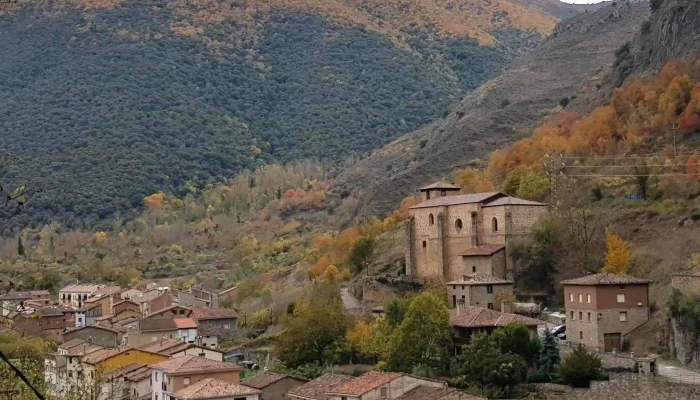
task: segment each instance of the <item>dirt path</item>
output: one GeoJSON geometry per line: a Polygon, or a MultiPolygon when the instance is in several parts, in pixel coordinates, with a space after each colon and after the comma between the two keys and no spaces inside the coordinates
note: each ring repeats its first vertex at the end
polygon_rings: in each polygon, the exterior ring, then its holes
{"type": "Polygon", "coordinates": [[[360,309],[361,305],[360,301],[350,293],[348,288],[342,288],[340,292],[344,308],[347,311],[360,309]]]}
{"type": "Polygon", "coordinates": [[[662,360],[658,360],[658,374],[661,376],[666,377],[669,381],[674,382],[696,384],[700,385],[700,373],[680,367],[667,363],[662,360]]]}

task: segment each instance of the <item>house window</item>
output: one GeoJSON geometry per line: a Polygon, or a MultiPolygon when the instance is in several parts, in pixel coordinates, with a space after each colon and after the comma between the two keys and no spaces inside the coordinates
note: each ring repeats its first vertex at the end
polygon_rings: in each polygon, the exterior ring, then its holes
{"type": "Polygon", "coordinates": [[[426,199],[430,199],[431,197],[430,191],[427,191],[426,194],[426,199]]]}
{"type": "Polygon", "coordinates": [[[487,308],[492,310],[493,308],[493,303],[487,303],[487,308]]]}
{"type": "Polygon", "coordinates": [[[581,331],[579,331],[579,336],[580,340],[583,340],[583,332],[581,331]]]}
{"type": "Polygon", "coordinates": [[[589,312],[588,311],[587,316],[588,322],[591,322],[591,313],[589,312]]]}
{"type": "Polygon", "coordinates": [[[621,290],[625,290],[626,286],[624,285],[619,285],[619,289],[621,290]]]}
{"type": "Polygon", "coordinates": [[[619,321],[623,322],[627,322],[627,312],[620,312],[619,317],[619,321]]]}
{"type": "Polygon", "coordinates": [[[582,322],[583,318],[583,313],[581,312],[579,312],[579,320],[581,320],[582,322]]]}
{"type": "Polygon", "coordinates": [[[341,399],[342,400],[347,400],[347,397],[346,396],[342,396],[341,399]]]}
{"type": "Polygon", "coordinates": [[[465,286],[463,284],[461,287],[461,290],[465,290],[465,286]]]}
{"type": "Polygon", "coordinates": [[[382,398],[386,398],[387,396],[387,388],[385,387],[381,387],[380,390],[380,395],[382,398]]]}
{"type": "Polygon", "coordinates": [[[462,295],[462,299],[460,300],[462,300],[462,304],[466,304],[466,296],[464,295],[462,295]]]}
{"type": "Polygon", "coordinates": [[[458,231],[461,231],[463,228],[463,223],[461,219],[457,219],[455,223],[455,226],[458,231]]]}
{"type": "Polygon", "coordinates": [[[574,295],[572,294],[570,294],[570,302],[573,302],[574,300],[574,295]]]}
{"type": "Polygon", "coordinates": [[[583,301],[583,296],[584,295],[580,294],[578,296],[578,300],[581,304],[583,301]]]}
{"type": "Polygon", "coordinates": [[[446,196],[446,190],[441,190],[441,196],[446,196]]]}
{"type": "Polygon", "coordinates": [[[158,382],[159,377],[159,373],[157,372],[155,372],[155,382],[158,382]]]}
{"type": "Polygon", "coordinates": [[[429,225],[434,225],[434,217],[432,213],[430,214],[429,215],[429,225]]]}
{"type": "Polygon", "coordinates": [[[587,296],[587,303],[591,303],[591,296],[589,293],[587,296]]]}
{"type": "Polygon", "coordinates": [[[570,313],[570,319],[573,320],[574,320],[574,313],[572,310],[570,313]]]}
{"type": "Polygon", "coordinates": [[[487,285],[487,293],[493,293],[493,286],[491,285],[487,285]]]}
{"type": "Polygon", "coordinates": [[[189,377],[185,377],[183,380],[184,385],[189,385],[190,383],[190,379],[189,377]]]}
{"type": "Polygon", "coordinates": [[[625,303],[625,295],[623,294],[617,294],[617,303],[625,303]]]}
{"type": "Polygon", "coordinates": [[[494,217],[492,220],[492,228],[494,232],[497,232],[498,230],[498,222],[497,218],[494,217]]]}
{"type": "Polygon", "coordinates": [[[476,266],[472,266],[472,272],[476,272],[476,268],[477,270],[476,266]]]}
{"type": "Polygon", "coordinates": [[[453,295],[452,297],[453,303],[453,307],[456,307],[457,303],[456,304],[457,299],[456,301],[456,295],[453,295]]]}
{"type": "Polygon", "coordinates": [[[223,329],[230,329],[230,324],[228,323],[224,323],[223,327],[225,328],[223,329]]]}
{"type": "Polygon", "coordinates": [[[422,245],[423,249],[426,249],[427,247],[427,241],[422,241],[422,245]]]}

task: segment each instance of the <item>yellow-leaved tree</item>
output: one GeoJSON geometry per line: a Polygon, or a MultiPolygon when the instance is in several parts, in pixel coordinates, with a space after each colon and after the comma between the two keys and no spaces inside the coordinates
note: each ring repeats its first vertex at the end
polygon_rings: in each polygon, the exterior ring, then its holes
{"type": "Polygon", "coordinates": [[[606,245],[607,249],[605,265],[603,269],[603,273],[611,273],[619,275],[625,275],[631,261],[632,253],[631,249],[628,243],[624,241],[621,237],[608,228],[606,231],[606,245]]]}

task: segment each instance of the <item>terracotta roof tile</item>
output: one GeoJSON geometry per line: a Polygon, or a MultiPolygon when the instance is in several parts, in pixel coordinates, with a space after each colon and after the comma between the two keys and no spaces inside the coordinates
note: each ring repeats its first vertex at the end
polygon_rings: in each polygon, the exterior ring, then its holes
{"type": "Polygon", "coordinates": [[[88,356],[83,357],[82,362],[89,364],[96,364],[122,352],[130,349],[126,349],[115,348],[113,349],[103,349],[92,353],[87,355],[88,356]]]}
{"type": "Polygon", "coordinates": [[[243,396],[262,393],[260,390],[241,385],[229,383],[212,378],[208,378],[184,388],[176,392],[173,397],[189,400],[192,399],[208,399],[225,398],[237,396],[243,396]]]}
{"type": "Polygon", "coordinates": [[[84,344],[76,346],[71,347],[68,351],[68,355],[73,356],[82,356],[90,354],[103,349],[105,349],[101,346],[85,343],[84,344]]]}
{"type": "Polygon", "coordinates": [[[457,309],[451,310],[450,322],[452,326],[471,328],[504,327],[511,323],[521,323],[527,326],[534,326],[543,325],[547,324],[543,321],[515,314],[502,313],[497,311],[479,307],[469,306],[465,306],[461,311],[457,309]]]}
{"type": "Polygon", "coordinates": [[[439,189],[448,190],[461,190],[461,187],[450,184],[442,181],[439,181],[423,187],[419,189],[420,191],[436,189],[441,190],[439,189]]]}
{"type": "Polygon", "coordinates": [[[490,275],[483,273],[478,272],[463,276],[461,279],[454,281],[448,282],[445,284],[452,285],[486,285],[509,284],[513,284],[513,281],[503,279],[490,275]]]}
{"type": "Polygon", "coordinates": [[[483,245],[469,248],[460,253],[461,256],[489,256],[505,248],[505,245],[499,245],[489,244],[487,245],[483,245]]]}
{"type": "Polygon", "coordinates": [[[440,387],[417,386],[417,387],[405,393],[401,396],[395,400],[434,400],[439,398],[443,396],[448,393],[448,389],[440,387]]]}
{"type": "Polygon", "coordinates": [[[303,385],[297,387],[289,391],[288,395],[311,400],[326,400],[327,398],[326,394],[333,386],[338,385],[353,379],[353,377],[344,375],[336,375],[326,374],[303,385]]]}
{"type": "Polygon", "coordinates": [[[504,197],[491,201],[490,201],[483,205],[483,207],[501,206],[508,205],[512,205],[535,206],[547,206],[547,204],[533,201],[526,200],[508,196],[509,197],[504,197]]]}
{"type": "Polygon", "coordinates": [[[483,202],[501,197],[505,197],[506,195],[499,192],[489,192],[487,193],[480,193],[450,196],[443,196],[428,200],[410,208],[411,209],[418,209],[423,208],[447,206],[464,204],[483,203],[483,202]]]}
{"type": "Polygon", "coordinates": [[[132,382],[137,382],[152,378],[152,370],[150,366],[145,366],[142,368],[131,372],[125,375],[125,379],[132,382]]]}
{"type": "Polygon", "coordinates": [[[274,373],[265,371],[251,378],[244,380],[242,383],[247,386],[259,389],[262,389],[283,379],[287,378],[287,375],[274,373]]]}
{"type": "Polygon", "coordinates": [[[402,373],[390,372],[380,372],[372,371],[361,375],[349,381],[334,386],[329,392],[338,394],[359,396],[401,377],[402,373]]]}
{"type": "Polygon", "coordinates": [[[615,285],[638,284],[649,284],[651,281],[627,275],[620,275],[605,273],[597,273],[574,279],[566,280],[559,282],[563,285],[615,285]]]}
{"type": "Polygon", "coordinates": [[[237,312],[233,309],[219,308],[192,308],[192,312],[191,317],[196,320],[217,319],[225,319],[238,318],[239,316],[237,312]]]}
{"type": "Polygon", "coordinates": [[[192,318],[178,318],[173,320],[175,324],[178,329],[196,329],[198,325],[194,322],[192,318]]]}
{"type": "Polygon", "coordinates": [[[144,319],[140,321],[139,326],[139,330],[143,332],[157,331],[176,330],[178,329],[175,320],[171,319],[162,318],[160,319],[144,319]]]}
{"type": "Polygon", "coordinates": [[[60,308],[56,307],[44,307],[35,310],[35,313],[40,316],[44,317],[55,316],[62,316],[63,312],[60,308]]]}
{"type": "Polygon", "coordinates": [[[201,357],[189,355],[183,356],[163,361],[152,365],[152,368],[164,371],[169,374],[192,373],[220,371],[229,371],[240,370],[240,368],[235,364],[211,360],[201,357]]]}
{"type": "Polygon", "coordinates": [[[88,342],[81,339],[73,339],[69,341],[62,344],[58,346],[58,348],[63,349],[69,349],[76,346],[83,344],[88,342]]]}

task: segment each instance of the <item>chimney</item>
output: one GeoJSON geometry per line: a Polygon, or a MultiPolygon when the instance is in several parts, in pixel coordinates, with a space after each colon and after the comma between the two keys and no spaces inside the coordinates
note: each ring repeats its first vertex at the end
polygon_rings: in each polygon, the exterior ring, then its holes
{"type": "Polygon", "coordinates": [[[501,300],[501,312],[504,313],[512,314],[513,312],[513,306],[511,301],[507,300],[503,300],[502,302],[501,300]]]}

